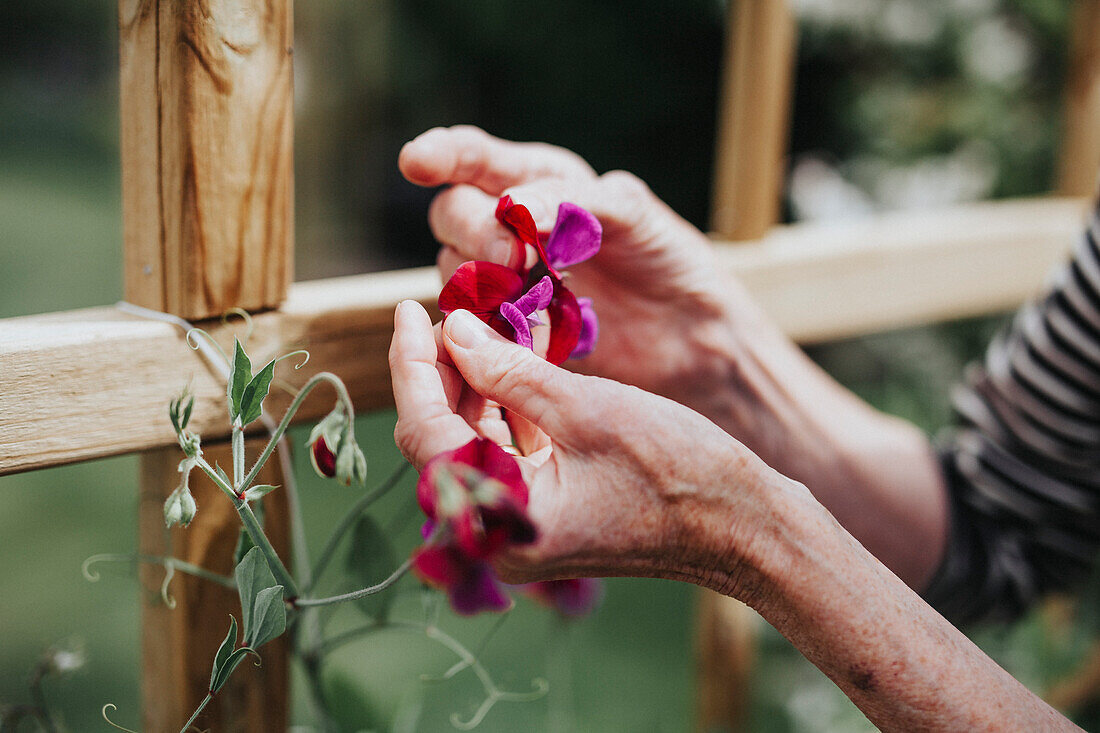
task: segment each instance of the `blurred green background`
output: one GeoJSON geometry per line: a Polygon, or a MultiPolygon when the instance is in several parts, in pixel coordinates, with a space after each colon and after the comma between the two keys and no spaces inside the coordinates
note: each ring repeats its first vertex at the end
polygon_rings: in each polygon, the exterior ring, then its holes
{"type": "MultiPolygon", "coordinates": [[[[436,252],[424,219],[431,193],[402,182],[394,166],[401,143],[428,127],[469,121],[507,138],[550,141],[574,149],[601,170],[631,169],[691,222],[705,227],[725,4],[717,0],[505,2],[501,0],[317,0],[299,3],[295,17],[297,266],[300,279],[431,263],[436,252]]],[[[792,220],[825,219],[1049,190],[1058,140],[1069,4],[1060,0],[799,0],[800,47],[785,214],[792,220]]],[[[4,52],[0,60],[0,318],[114,302],[121,294],[115,3],[42,0],[0,5],[4,52]]],[[[42,650],[64,639],[81,638],[90,657],[85,670],[47,689],[73,730],[105,730],[97,712],[107,701],[119,704],[118,721],[133,726],[139,721],[138,590],[132,571],[108,568],[98,585],[82,580],[79,563],[90,554],[134,550],[136,459],[126,457],[0,479],[0,704],[26,700],[25,677],[42,650]]],[[[521,690],[542,675],[554,686],[549,698],[529,704],[500,703],[480,730],[683,731],[690,728],[692,695],[690,635],[693,588],[672,582],[612,580],[601,612],[562,630],[548,615],[521,602],[483,654],[502,685],[521,690]]],[[[990,318],[862,338],[811,349],[821,364],[871,402],[935,432],[950,422],[947,394],[965,362],[978,356],[1000,319],[990,318]]],[[[348,729],[380,727],[420,709],[416,730],[448,730],[451,711],[467,717],[481,701],[468,673],[449,683],[425,687],[417,675],[442,672],[453,661],[421,640],[394,632],[364,640],[335,659],[325,675],[348,729]]],[[[754,686],[753,731],[859,731],[870,727],[834,687],[764,625],[754,686]]],[[[1035,616],[1018,626],[980,631],[982,643],[1037,689],[1065,671],[1073,655],[1045,620],[1035,616]]],[[[313,542],[354,497],[301,472],[313,542]]],[[[392,444],[392,414],[366,418],[360,428],[375,481],[400,459],[392,444]]],[[[413,544],[409,491],[398,492],[380,511],[402,525],[405,547],[413,544]]],[[[455,635],[475,645],[490,620],[445,622],[455,635]]],[[[416,615],[419,601],[413,592],[400,599],[398,612],[416,615]]],[[[354,623],[354,612],[339,611],[332,628],[354,623]]],[[[308,727],[309,710],[299,704],[294,721],[308,727]]]]}

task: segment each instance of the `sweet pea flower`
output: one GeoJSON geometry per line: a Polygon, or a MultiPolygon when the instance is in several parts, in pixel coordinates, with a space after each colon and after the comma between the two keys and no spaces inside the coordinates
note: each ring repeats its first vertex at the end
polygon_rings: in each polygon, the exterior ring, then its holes
{"type": "Polygon", "coordinates": [[[413,557],[413,569],[425,582],[445,589],[455,610],[463,614],[472,614],[484,610],[502,610],[511,604],[488,563],[506,547],[533,543],[537,536],[537,530],[526,514],[528,491],[515,459],[493,442],[483,438],[478,438],[455,450],[439,454],[425,465],[417,485],[417,500],[428,519],[425,536],[441,539],[417,550],[413,557]]]}
{"type": "Polygon", "coordinates": [[[554,288],[550,276],[544,276],[525,291],[523,279],[512,269],[491,262],[469,261],[459,266],[440,292],[437,305],[445,315],[459,309],[469,310],[503,336],[526,348],[533,348],[532,327],[541,323],[536,314],[550,305],[554,288]]]}
{"type": "Polygon", "coordinates": [[[520,586],[521,590],[535,600],[567,617],[577,617],[587,615],[597,607],[603,595],[603,585],[598,578],[578,578],[536,582],[520,586]]]}
{"type": "Polygon", "coordinates": [[[498,200],[496,217],[512,231],[520,245],[531,245],[537,250],[539,261],[528,273],[528,281],[549,275],[553,286],[553,295],[547,308],[550,319],[551,333],[546,359],[558,365],[568,358],[581,358],[593,350],[598,333],[598,326],[590,298],[582,304],[565,285],[562,269],[589,259],[598,252],[602,236],[602,228],[597,218],[582,207],[566,202],[559,206],[556,222],[544,246],[540,238],[534,221],[528,209],[505,195],[498,200]]]}

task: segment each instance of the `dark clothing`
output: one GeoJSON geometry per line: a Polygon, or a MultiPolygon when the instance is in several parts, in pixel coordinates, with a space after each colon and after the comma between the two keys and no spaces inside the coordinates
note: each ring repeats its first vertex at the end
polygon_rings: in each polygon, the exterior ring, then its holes
{"type": "Polygon", "coordinates": [[[982,366],[972,366],[952,398],[961,422],[943,446],[942,461],[952,500],[952,531],[944,563],[924,595],[929,602],[955,624],[1019,616],[1041,593],[1073,588],[1089,576],[1100,551],[1100,207],[1098,203],[1069,263],[1057,273],[1051,290],[1042,300],[1022,308],[1008,329],[991,343],[982,366]]]}

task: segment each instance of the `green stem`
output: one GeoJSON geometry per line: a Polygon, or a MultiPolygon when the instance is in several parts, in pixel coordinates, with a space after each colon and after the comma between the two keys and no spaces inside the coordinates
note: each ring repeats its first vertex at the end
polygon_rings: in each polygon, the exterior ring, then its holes
{"type": "Polygon", "coordinates": [[[329,382],[337,392],[338,399],[342,402],[350,420],[354,420],[354,412],[351,400],[342,381],[332,373],[320,372],[309,379],[297,394],[263,450],[255,463],[242,482],[242,486],[247,487],[251,485],[259,471],[269,457],[281,437],[289,426],[295,414],[312,389],[322,382],[329,382]]]}
{"type": "Polygon", "coordinates": [[[284,597],[295,600],[299,594],[298,587],[293,578],[282,562],[248,503],[234,498],[234,506],[245,528],[253,542],[263,553],[276,579],[284,588],[284,597]]]}
{"type": "Polygon", "coordinates": [[[187,733],[194,722],[203,711],[208,704],[213,700],[213,693],[208,693],[205,698],[201,701],[199,705],[181,729],[179,733],[187,733]]]}
{"type": "Polygon", "coordinates": [[[142,562],[161,565],[166,568],[170,566],[176,570],[213,582],[228,588],[235,589],[236,583],[234,578],[215,573],[199,566],[173,557],[155,555],[105,553],[91,556],[83,562],[82,571],[84,577],[93,582],[99,580],[99,574],[88,571],[91,565],[98,562],[142,562]]]}
{"type": "Polygon", "coordinates": [[[234,488],[224,481],[205,459],[201,455],[197,457],[199,468],[233,501],[239,501],[234,488]]]}
{"type": "Polygon", "coordinates": [[[248,487],[248,484],[241,483],[245,473],[245,447],[243,426],[239,425],[239,421],[234,421],[232,429],[232,440],[231,444],[232,450],[234,490],[238,495],[243,493],[244,489],[248,487]]]}
{"type": "Polygon", "coordinates": [[[313,569],[313,582],[304,586],[307,594],[319,579],[332,559],[341,539],[354,525],[357,519],[375,502],[391,490],[400,480],[406,471],[410,468],[410,464],[404,462],[379,486],[359,499],[343,516],[329,537],[316,562],[313,569]]]}
{"type": "Polygon", "coordinates": [[[285,597],[295,598],[299,595],[298,587],[293,578],[282,562],[263,529],[248,503],[238,498],[233,488],[226,483],[209,464],[201,455],[198,459],[200,468],[230,497],[239,516],[254,545],[260,548],[277,580],[284,586],[285,597]]]}
{"type": "Polygon", "coordinates": [[[302,598],[295,601],[294,605],[298,607],[312,607],[328,605],[354,600],[381,592],[390,587],[408,572],[412,565],[412,556],[404,562],[388,577],[378,584],[340,595],[320,599],[302,598]]]}

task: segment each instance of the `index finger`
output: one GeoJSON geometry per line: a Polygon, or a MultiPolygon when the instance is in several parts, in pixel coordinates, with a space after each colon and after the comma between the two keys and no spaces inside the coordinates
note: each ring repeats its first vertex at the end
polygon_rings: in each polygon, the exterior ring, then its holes
{"type": "Polygon", "coordinates": [[[458,183],[472,184],[491,196],[498,196],[507,188],[541,178],[551,177],[594,176],[594,171],[582,158],[563,148],[542,143],[516,143],[495,137],[474,126],[460,125],[448,128],[433,128],[405,144],[399,155],[398,165],[402,173],[410,182],[427,187],[458,183]]]}
{"type": "Polygon", "coordinates": [[[426,311],[416,301],[406,301],[399,304],[395,312],[394,334],[389,356],[393,392],[398,415],[395,439],[403,454],[418,469],[435,455],[458,447],[477,437],[470,425],[452,409],[437,363],[438,350],[430,319],[426,311]]]}

